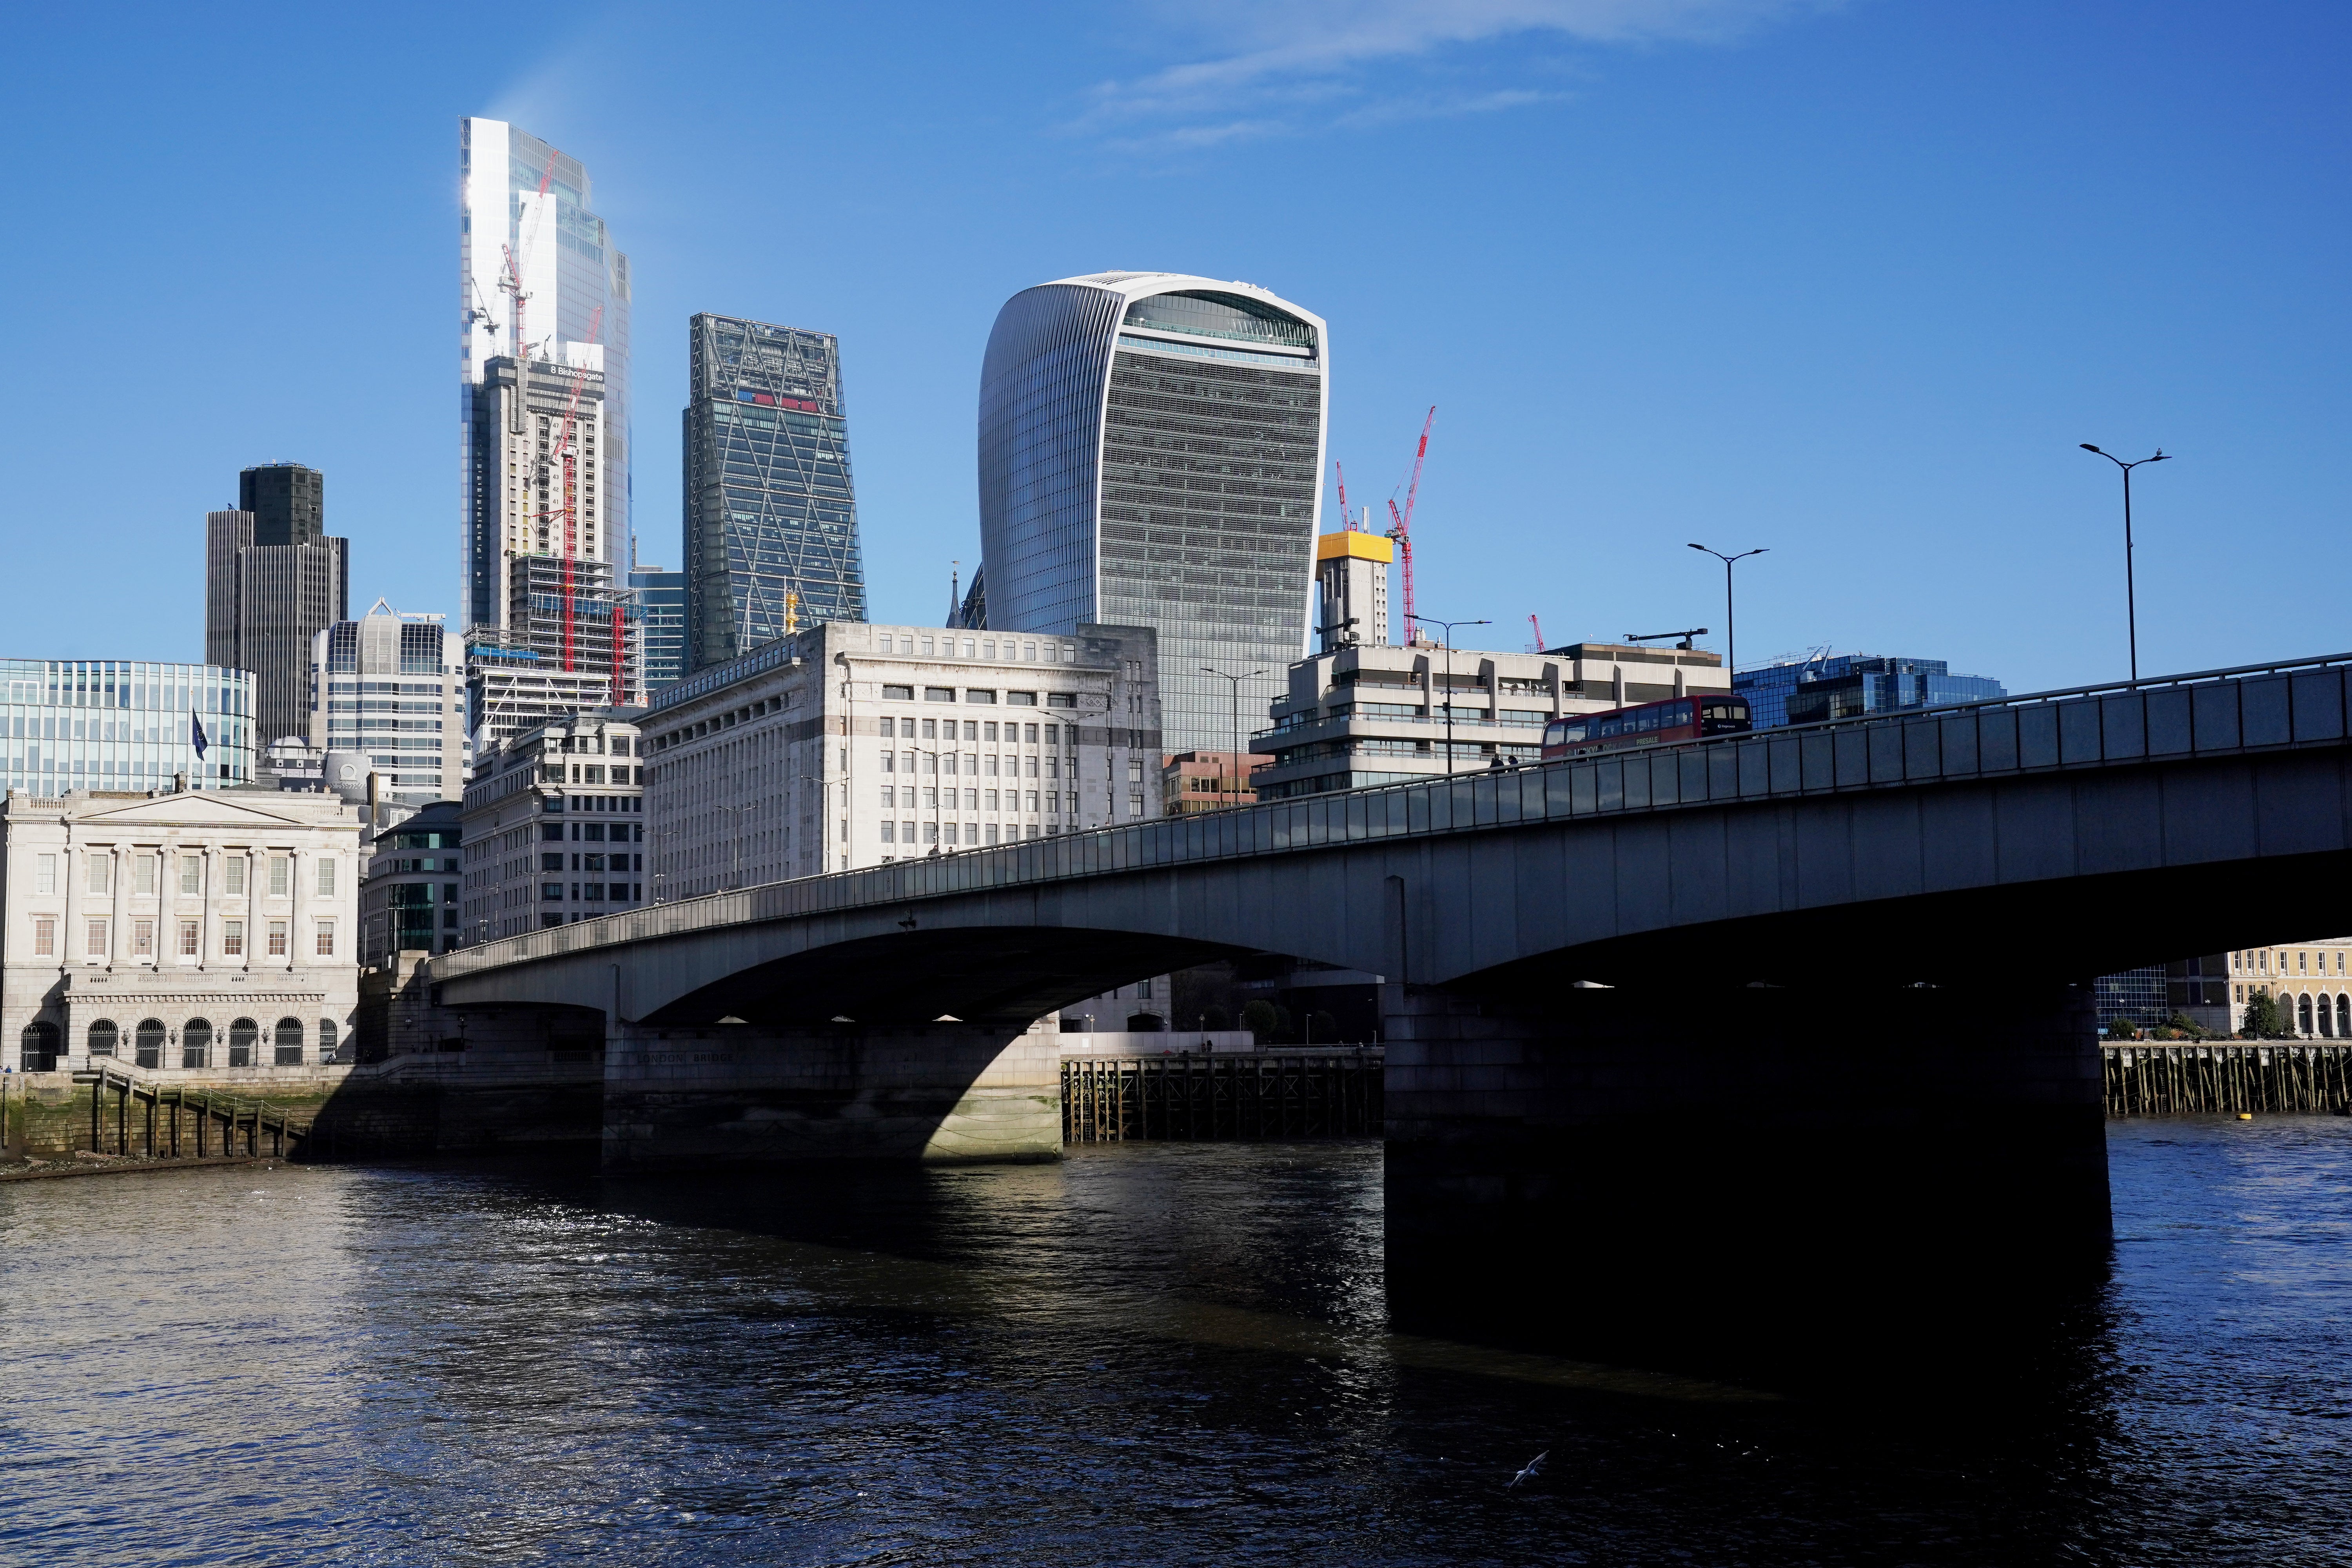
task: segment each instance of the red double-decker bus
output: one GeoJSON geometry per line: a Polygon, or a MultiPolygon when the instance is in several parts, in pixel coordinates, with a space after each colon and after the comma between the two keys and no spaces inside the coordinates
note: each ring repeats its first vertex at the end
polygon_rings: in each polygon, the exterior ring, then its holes
{"type": "Polygon", "coordinates": [[[1551,721],[1544,732],[1541,757],[1547,761],[1676,743],[1717,735],[1748,731],[1753,728],[1747,697],[1727,693],[1693,695],[1551,721]]]}

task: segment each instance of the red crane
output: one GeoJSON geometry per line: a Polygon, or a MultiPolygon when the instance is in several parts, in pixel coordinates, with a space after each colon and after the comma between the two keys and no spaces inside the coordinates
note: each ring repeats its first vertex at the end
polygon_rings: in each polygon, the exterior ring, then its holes
{"type": "MultiPolygon", "coordinates": [[[[561,456],[563,474],[563,539],[562,549],[564,613],[562,668],[568,672],[576,668],[576,639],[573,563],[577,555],[577,517],[578,479],[572,440],[578,407],[586,385],[584,367],[574,382],[555,443],[555,451],[561,456]]],[[[584,342],[593,345],[599,334],[604,307],[599,305],[593,314],[584,342]]],[[[616,637],[614,652],[616,682],[622,650],[616,637]]],[[[519,379],[517,395],[523,394],[519,379]]]]}
{"type": "Polygon", "coordinates": [[[1404,507],[1400,513],[1392,494],[1387,502],[1394,523],[1388,536],[1396,542],[1401,567],[1403,605],[1408,644],[1417,635],[1412,546],[1409,529],[1436,407],[1433,405],[1421,435],[1404,507]]]}
{"type": "Polygon", "coordinates": [[[1335,460],[1335,472],[1337,476],[1339,500],[1342,509],[1344,531],[1360,531],[1357,521],[1350,512],[1346,496],[1344,479],[1344,468],[1335,460]]]}
{"type": "Polygon", "coordinates": [[[1528,617],[1535,642],[1529,651],[1535,653],[1544,652],[1544,640],[1537,615],[1531,613],[1528,617]]]}

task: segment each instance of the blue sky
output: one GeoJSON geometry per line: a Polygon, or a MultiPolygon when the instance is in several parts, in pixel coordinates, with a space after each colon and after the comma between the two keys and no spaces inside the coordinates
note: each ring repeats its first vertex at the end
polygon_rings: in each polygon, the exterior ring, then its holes
{"type": "Polygon", "coordinates": [[[16,12],[0,67],[8,243],[0,248],[0,444],[13,582],[0,653],[37,657],[201,658],[203,511],[232,503],[241,466],[288,458],[327,471],[331,527],[353,540],[353,599],[453,611],[457,554],[456,121],[468,112],[508,117],[582,158],[636,279],[635,506],[642,558],[675,563],[687,315],[717,310],[838,332],[873,615],[938,619],[950,559],[978,556],[972,444],[978,361],[996,307],[1029,283],[1102,268],[1169,268],[1261,282],[1320,311],[1333,326],[1333,451],[1375,506],[1403,476],[1425,408],[1440,409],[1415,525],[1423,609],[1497,623],[1461,640],[1522,647],[1534,612],[1550,642],[1722,622],[1721,570],[1684,543],[1771,552],[1741,566],[1740,658],[1816,646],[1938,657],[2025,690],[2117,677],[2125,660],[2116,476],[2075,443],[2180,455],[2135,481],[2144,671],[2197,668],[2343,650],[2347,632],[2346,71],[2352,13],[2338,5],[1743,0],[1473,0],[1463,5],[1137,3],[1122,5],[587,7],[551,31],[535,7],[51,7],[16,12]]]}

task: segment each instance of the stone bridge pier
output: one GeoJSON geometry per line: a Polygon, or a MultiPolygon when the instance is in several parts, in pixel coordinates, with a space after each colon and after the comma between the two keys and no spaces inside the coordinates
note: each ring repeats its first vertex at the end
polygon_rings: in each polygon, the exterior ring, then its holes
{"type": "Polygon", "coordinates": [[[1818,1373],[1896,1334],[1938,1339],[1937,1318],[1974,1347],[2029,1300],[2037,1310],[2105,1267],[2110,1232],[2103,1107],[2089,983],[2012,988],[1685,987],[1570,988],[1527,1006],[1391,984],[1383,988],[1387,1069],[1386,1217],[1390,1300],[1400,1327],[1516,1338],[1651,1364],[1705,1364],[1732,1373],[1818,1373]]]}
{"type": "Polygon", "coordinates": [[[603,1164],[612,1173],[835,1160],[953,1163],[1043,1161],[1060,1157],[1058,1038],[1045,1024],[803,1025],[724,1023],[671,1026],[613,1020],[606,1037],[603,1164]]]}

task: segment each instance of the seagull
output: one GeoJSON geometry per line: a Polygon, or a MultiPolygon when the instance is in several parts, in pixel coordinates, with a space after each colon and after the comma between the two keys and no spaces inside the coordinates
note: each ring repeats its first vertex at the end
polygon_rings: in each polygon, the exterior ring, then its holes
{"type": "Polygon", "coordinates": [[[1536,1456],[1524,1468],[1517,1471],[1507,1485],[1506,1491],[1517,1489],[1518,1485],[1541,1474],[1549,1454],[1547,1449],[1536,1456]]]}

